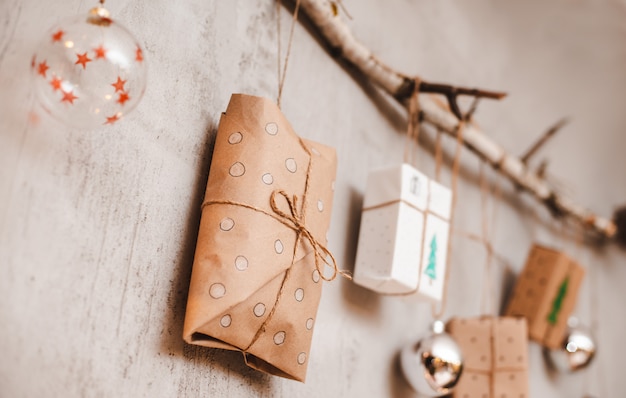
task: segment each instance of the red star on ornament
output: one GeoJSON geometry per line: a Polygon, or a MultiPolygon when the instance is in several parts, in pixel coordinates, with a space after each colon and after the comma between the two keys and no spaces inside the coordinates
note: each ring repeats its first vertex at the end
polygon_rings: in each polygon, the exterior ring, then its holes
{"type": "Polygon", "coordinates": [[[78,65],[79,64],[83,66],[83,69],[86,69],[86,65],[87,63],[93,61],[87,56],[87,52],[86,52],[82,54],[76,54],[77,56],[77,60],[74,65],[78,65]]]}
{"type": "Polygon", "coordinates": [[[106,58],[106,54],[107,50],[101,45],[100,46],[94,49],[95,57],[97,59],[102,59],[106,58]]]}
{"type": "Polygon", "coordinates": [[[63,36],[65,33],[63,30],[59,29],[58,31],[53,34],[52,35],[52,41],[55,42],[59,42],[61,41],[63,36]]]}
{"type": "Polygon", "coordinates": [[[73,105],[74,100],[78,98],[78,97],[74,95],[72,91],[70,90],[69,92],[63,91],[62,90],[63,96],[63,97],[61,100],[61,102],[68,102],[73,105]]]}
{"type": "Polygon", "coordinates": [[[106,117],[107,121],[103,124],[113,124],[120,119],[118,115],[119,114],[114,114],[114,115],[110,117],[106,117]]]}
{"type": "Polygon", "coordinates": [[[62,81],[63,80],[59,79],[55,76],[55,78],[54,76],[50,82],[50,86],[51,85],[54,91],[61,89],[61,85],[62,81]]]}
{"type": "Polygon", "coordinates": [[[123,92],[119,94],[119,97],[117,101],[119,103],[122,105],[124,105],[126,101],[130,99],[129,95],[125,92],[123,92]]]}
{"type": "Polygon", "coordinates": [[[143,53],[140,47],[138,46],[137,45],[136,52],[136,61],[141,62],[143,61],[143,53]]]}
{"type": "Polygon", "coordinates": [[[124,92],[124,85],[126,82],[126,80],[122,80],[118,75],[117,82],[110,84],[115,88],[115,92],[122,91],[120,92],[124,92]]]}
{"type": "Polygon", "coordinates": [[[44,77],[45,79],[46,75],[46,72],[49,68],[45,60],[44,61],[38,64],[38,74],[44,77]]]}

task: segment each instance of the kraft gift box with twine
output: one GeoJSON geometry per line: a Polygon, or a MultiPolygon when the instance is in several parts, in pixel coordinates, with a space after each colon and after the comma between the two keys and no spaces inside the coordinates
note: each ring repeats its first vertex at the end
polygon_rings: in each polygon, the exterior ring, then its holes
{"type": "Polygon", "coordinates": [[[575,307],[578,293],[586,271],[572,259],[562,252],[543,246],[535,244],[531,250],[525,266],[518,278],[506,312],[510,316],[521,316],[527,319],[529,327],[529,338],[550,349],[559,349],[567,331],[567,322],[575,307]]]}
{"type": "MultiPolygon", "coordinates": [[[[480,301],[483,316],[468,318],[453,318],[447,325],[447,330],[456,341],[461,349],[464,359],[464,370],[458,383],[453,392],[452,397],[461,398],[471,397],[494,398],[528,398],[528,329],[526,319],[513,317],[501,317],[490,315],[497,313],[495,293],[493,287],[493,276],[491,270],[493,258],[497,257],[491,240],[495,233],[497,208],[494,204],[491,220],[488,219],[488,200],[490,191],[485,174],[485,167],[481,165],[480,172],[482,227],[482,236],[468,236],[481,243],[485,249],[484,281],[480,301]]],[[[501,191],[495,187],[494,202],[498,203],[501,191]]]]}
{"type": "Polygon", "coordinates": [[[186,342],[202,346],[241,351],[247,366],[275,375],[301,381],[305,380],[312,336],[323,280],[332,280],[339,272],[334,259],[326,248],[336,170],[335,149],[299,137],[274,102],[268,99],[234,93],[220,121],[205,196],[188,298],[183,337],[186,342]],[[323,273],[327,265],[334,271],[329,277],[323,273]]]}
{"type": "Polygon", "coordinates": [[[528,398],[528,353],[527,326],[524,318],[501,317],[485,317],[462,319],[453,319],[447,324],[447,329],[451,336],[455,339],[462,351],[464,359],[464,368],[462,376],[454,390],[452,396],[458,398],[473,397],[496,398],[528,398]]]}

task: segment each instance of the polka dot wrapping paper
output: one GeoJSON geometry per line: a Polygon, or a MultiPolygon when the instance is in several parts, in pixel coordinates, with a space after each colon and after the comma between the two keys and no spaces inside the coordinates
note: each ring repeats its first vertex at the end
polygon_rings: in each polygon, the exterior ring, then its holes
{"type": "Polygon", "coordinates": [[[528,352],[527,325],[524,318],[501,317],[481,317],[466,319],[453,318],[447,325],[447,330],[458,344],[461,349],[464,360],[464,369],[458,384],[453,391],[452,397],[457,398],[528,398],[528,352]]]}
{"type": "Polygon", "coordinates": [[[248,366],[275,375],[301,381],[305,380],[311,341],[324,275],[320,264],[325,255],[321,247],[326,247],[336,171],[336,154],[334,149],[299,137],[273,101],[268,99],[234,93],[220,121],[206,191],[188,299],[183,336],[188,343],[209,347],[241,351],[248,366]]]}
{"type": "Polygon", "coordinates": [[[529,337],[533,340],[550,349],[559,349],[567,331],[567,322],[576,304],[578,292],[584,278],[585,270],[578,264],[564,253],[539,245],[534,245],[531,250],[525,266],[518,278],[511,298],[507,307],[506,315],[526,317],[529,327],[529,337]]]}

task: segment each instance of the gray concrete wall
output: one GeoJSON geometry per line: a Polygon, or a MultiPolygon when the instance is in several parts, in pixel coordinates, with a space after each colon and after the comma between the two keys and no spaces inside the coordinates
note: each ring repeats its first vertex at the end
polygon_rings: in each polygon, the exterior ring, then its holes
{"type": "MultiPolygon", "coordinates": [[[[0,397],[171,397],[175,396],[248,397],[412,397],[396,368],[397,349],[425,333],[431,318],[429,305],[392,297],[381,297],[344,280],[326,284],[317,321],[306,384],[270,377],[244,367],[240,354],[188,346],[181,339],[183,317],[202,200],[218,118],[233,91],[276,97],[276,36],[274,4],[271,0],[106,2],[108,7],[144,44],[149,65],[149,87],[139,108],[115,128],[90,131],[70,130],[42,113],[37,124],[27,123],[33,106],[28,65],[39,37],[59,18],[87,11],[93,4],[76,0],[3,0],[0,4],[0,380],[0,397]]],[[[477,117],[487,133],[513,153],[521,153],[545,128],[564,115],[574,120],[542,153],[550,158],[550,172],[564,182],[570,195],[602,214],[611,214],[614,205],[626,202],[623,105],[626,101],[626,9],[618,2],[573,1],[500,1],[346,0],[355,34],[389,64],[407,73],[418,73],[431,80],[505,90],[512,95],[501,103],[482,103],[477,117]]],[[[339,168],[329,247],[345,268],[353,267],[362,194],[369,169],[401,161],[405,116],[402,110],[334,61],[302,25],[297,25],[282,109],[302,135],[338,148],[339,168]]],[[[585,323],[595,323],[600,350],[598,359],[589,372],[573,376],[548,376],[538,345],[530,344],[530,384],[532,397],[620,397],[626,385],[620,366],[626,353],[623,337],[626,270],[623,251],[576,248],[573,242],[562,239],[547,214],[490,172],[489,178],[502,185],[494,244],[500,258],[494,265],[495,297],[501,301],[534,239],[569,250],[589,269],[576,312],[585,323]],[[533,211],[542,222],[532,222],[533,211]]],[[[474,242],[455,236],[446,317],[479,315],[485,250],[474,242]]],[[[479,161],[465,152],[456,227],[480,233],[480,194],[477,182],[479,161]]],[[[430,174],[434,170],[432,151],[420,151],[420,167],[430,174]]],[[[433,131],[423,131],[425,147],[433,141],[433,131]]],[[[288,26],[289,14],[282,8],[283,27],[288,26]]],[[[454,143],[446,139],[445,149],[451,153],[454,143]]]]}

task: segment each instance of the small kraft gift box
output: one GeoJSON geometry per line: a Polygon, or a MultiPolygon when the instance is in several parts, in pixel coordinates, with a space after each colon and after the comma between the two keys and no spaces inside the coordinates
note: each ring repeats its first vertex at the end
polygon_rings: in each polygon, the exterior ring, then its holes
{"type": "Polygon", "coordinates": [[[313,329],[321,293],[321,281],[334,278],[337,270],[334,259],[329,264],[326,238],[330,222],[336,167],[336,150],[321,144],[300,138],[274,102],[268,99],[234,93],[220,121],[205,196],[188,297],[183,336],[187,343],[209,347],[241,351],[247,366],[275,375],[301,381],[305,380],[313,329]],[[324,264],[334,266],[335,274],[331,277],[324,275],[324,264]]]}
{"type": "Polygon", "coordinates": [[[578,292],[585,273],[584,269],[572,259],[562,252],[535,244],[531,250],[525,266],[518,278],[506,311],[506,315],[526,317],[529,327],[529,337],[533,340],[550,349],[558,349],[566,333],[568,320],[575,306],[578,292]]]}
{"type": "Polygon", "coordinates": [[[404,164],[373,172],[369,174],[364,200],[354,274],[355,283],[383,294],[410,294],[416,292],[425,297],[438,302],[442,299],[450,227],[449,223],[452,195],[449,189],[427,177],[409,164],[404,164]]]}
{"type": "Polygon", "coordinates": [[[446,328],[448,332],[455,340],[463,352],[464,364],[463,373],[452,394],[453,398],[528,398],[528,352],[527,325],[524,318],[501,317],[486,317],[464,319],[456,318],[449,321],[446,328]]]}

